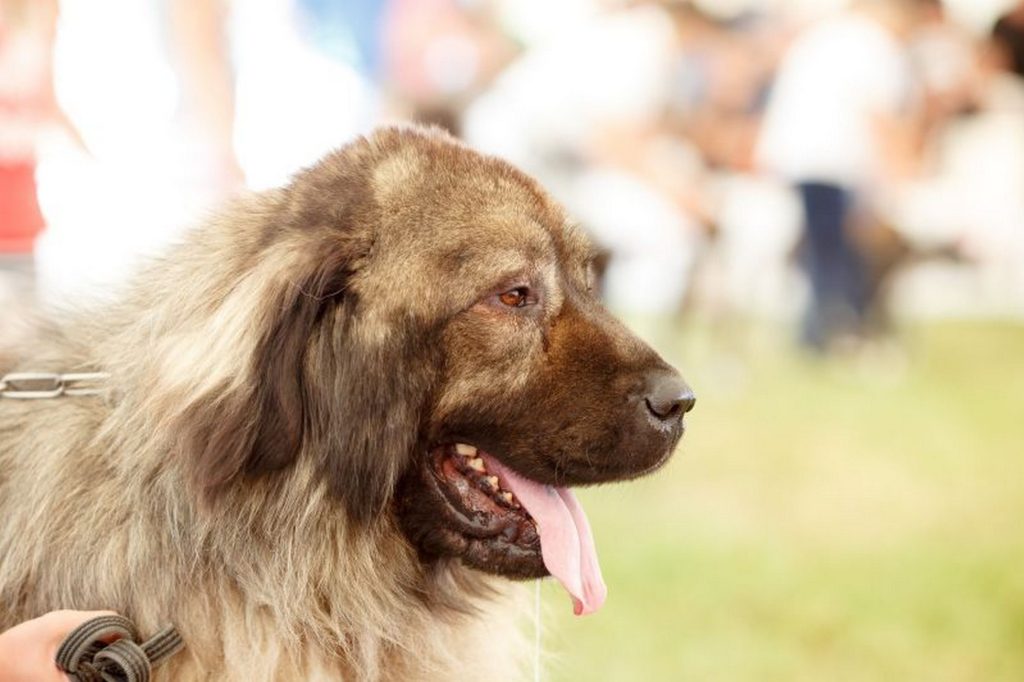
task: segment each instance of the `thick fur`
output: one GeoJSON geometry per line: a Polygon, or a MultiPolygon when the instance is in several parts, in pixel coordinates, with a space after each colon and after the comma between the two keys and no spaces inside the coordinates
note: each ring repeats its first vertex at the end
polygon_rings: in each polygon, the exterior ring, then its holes
{"type": "MultiPolygon", "coordinates": [[[[567,278],[556,299],[563,309],[585,286],[586,243],[532,181],[500,161],[476,155],[439,132],[388,128],[332,154],[283,189],[247,197],[199,229],[136,279],[123,301],[40,333],[40,342],[3,370],[110,372],[109,396],[30,402],[0,400],[0,629],[55,608],[114,609],[135,620],[145,633],[173,621],[183,634],[188,649],[158,673],[165,680],[418,680],[519,679],[521,672],[514,584],[466,568],[454,559],[424,560],[401,531],[393,510],[398,482],[448,413],[465,415],[507,402],[523,370],[500,360],[512,350],[480,355],[471,337],[502,343],[494,325],[525,325],[479,306],[480,292],[513,261],[567,278]],[[474,375],[472,360],[505,378],[474,375]]],[[[614,363],[609,350],[658,363],[657,357],[618,327],[611,327],[597,356],[614,363]]],[[[582,326],[567,322],[552,334],[569,337],[582,326]]],[[[584,305],[571,314],[578,320],[592,314],[584,305]]]]}

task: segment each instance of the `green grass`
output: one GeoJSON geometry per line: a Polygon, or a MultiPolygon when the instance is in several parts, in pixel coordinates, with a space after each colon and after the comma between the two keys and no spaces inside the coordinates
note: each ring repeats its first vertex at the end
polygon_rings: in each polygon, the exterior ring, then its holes
{"type": "Polygon", "coordinates": [[[1024,326],[945,323],[911,330],[901,354],[881,353],[873,360],[819,361],[798,357],[762,331],[738,340],[706,333],[689,335],[667,353],[693,382],[700,399],[679,452],[666,470],[644,481],[582,492],[595,532],[609,591],[607,607],[594,617],[573,618],[565,595],[555,584],[545,584],[545,680],[900,681],[977,681],[1024,680],[1024,326]]]}

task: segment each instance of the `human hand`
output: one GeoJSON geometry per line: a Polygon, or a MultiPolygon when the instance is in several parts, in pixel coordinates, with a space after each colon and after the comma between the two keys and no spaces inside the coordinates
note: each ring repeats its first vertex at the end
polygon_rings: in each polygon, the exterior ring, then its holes
{"type": "Polygon", "coordinates": [[[51,612],[38,618],[20,624],[0,634],[0,682],[67,682],[69,678],[56,666],[55,659],[57,650],[64,638],[75,628],[83,623],[96,617],[115,614],[109,611],[78,611],[62,610],[51,612]]]}

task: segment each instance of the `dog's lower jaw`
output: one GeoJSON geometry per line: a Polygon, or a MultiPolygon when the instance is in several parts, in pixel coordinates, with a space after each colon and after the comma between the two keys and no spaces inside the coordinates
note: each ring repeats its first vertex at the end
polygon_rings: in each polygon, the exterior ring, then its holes
{"type": "Polygon", "coordinates": [[[395,498],[395,511],[398,524],[425,564],[457,561],[477,570],[512,579],[533,579],[549,575],[542,561],[540,542],[535,522],[512,495],[498,486],[497,477],[488,475],[480,459],[459,455],[454,444],[433,448],[418,462],[412,466],[400,482],[395,498]]]}

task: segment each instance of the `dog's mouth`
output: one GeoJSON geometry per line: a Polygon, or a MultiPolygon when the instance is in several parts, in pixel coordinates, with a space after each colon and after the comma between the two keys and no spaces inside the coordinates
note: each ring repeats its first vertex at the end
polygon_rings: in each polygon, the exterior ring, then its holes
{"type": "Polygon", "coordinates": [[[405,531],[424,553],[441,556],[455,555],[472,568],[508,577],[526,579],[553,575],[571,595],[576,615],[591,613],[602,607],[606,594],[587,517],[572,491],[536,482],[519,475],[491,455],[471,445],[451,443],[432,449],[419,473],[419,490],[406,488],[399,498],[400,514],[405,531]]]}

